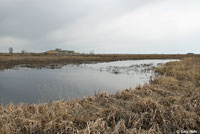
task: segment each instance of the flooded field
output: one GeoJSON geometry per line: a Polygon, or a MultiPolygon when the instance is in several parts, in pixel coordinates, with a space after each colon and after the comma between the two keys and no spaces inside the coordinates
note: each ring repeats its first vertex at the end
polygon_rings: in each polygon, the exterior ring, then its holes
{"type": "Polygon", "coordinates": [[[36,69],[32,68],[20,67],[19,66],[8,70],[0,71],[0,102],[4,104],[8,104],[9,102],[13,102],[17,104],[21,102],[36,103],[41,102],[45,102],[53,100],[62,99],[81,98],[85,96],[92,95],[100,91],[106,91],[110,93],[115,93],[119,90],[125,89],[134,88],[139,85],[143,85],[149,82],[150,78],[153,78],[155,74],[153,70],[154,67],[165,63],[174,60],[128,60],[130,61],[125,61],[109,62],[93,64],[85,64],[75,65],[71,64],[53,69],[47,68],[36,69]]]}

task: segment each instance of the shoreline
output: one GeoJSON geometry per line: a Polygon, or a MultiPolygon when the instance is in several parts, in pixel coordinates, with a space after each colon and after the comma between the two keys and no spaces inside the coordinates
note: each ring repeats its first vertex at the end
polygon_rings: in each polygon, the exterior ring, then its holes
{"type": "Polygon", "coordinates": [[[13,53],[15,54],[0,54],[0,70],[9,69],[10,69],[18,65],[23,65],[32,68],[41,68],[47,66],[49,66],[53,68],[57,66],[63,66],[67,64],[75,64],[90,63],[107,62],[123,60],[136,60],[155,59],[180,59],[188,57],[196,57],[200,56],[200,55],[196,55],[178,54],[91,54],[93,55],[86,54],[74,55],[62,56],[51,54],[42,54],[31,53],[23,54],[19,54],[13,53]]]}
{"type": "Polygon", "coordinates": [[[82,134],[95,133],[124,133],[128,134],[137,133],[175,133],[183,130],[187,131],[194,130],[198,133],[200,130],[200,83],[200,58],[196,58],[185,58],[179,61],[171,62],[161,66],[157,67],[155,71],[162,75],[156,78],[149,84],[144,85],[143,87],[139,86],[135,89],[122,90],[115,94],[100,93],[80,99],[73,99],[69,101],[59,100],[61,101],[54,101],[50,103],[32,104],[23,104],[16,105],[10,104],[4,107],[0,105],[0,132],[2,133],[31,133],[35,134],[44,133],[50,134],[59,133],[63,134],[68,133],[73,134],[78,133],[82,134]]]}

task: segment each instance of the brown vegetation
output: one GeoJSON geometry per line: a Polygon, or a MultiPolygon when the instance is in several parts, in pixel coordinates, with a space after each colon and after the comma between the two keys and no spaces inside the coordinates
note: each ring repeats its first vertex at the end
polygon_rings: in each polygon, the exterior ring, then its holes
{"type": "Polygon", "coordinates": [[[98,62],[104,62],[122,60],[129,60],[148,59],[180,59],[186,57],[196,57],[200,55],[174,55],[150,54],[103,54],[89,54],[69,55],[61,55],[42,53],[38,54],[34,53],[25,53],[17,54],[11,53],[13,54],[0,54],[0,70],[12,68],[16,66],[17,65],[24,65],[27,67],[37,67],[39,68],[49,66],[53,67],[59,65],[63,65],[72,63],[75,64],[85,63],[98,62]]]}
{"type": "Polygon", "coordinates": [[[173,133],[180,133],[181,130],[194,130],[200,133],[200,58],[187,58],[177,62],[171,62],[157,68],[155,69],[163,76],[158,77],[148,85],[142,86],[144,87],[139,86],[135,89],[130,89],[124,90],[112,95],[105,93],[99,93],[93,96],[89,96],[79,100],[75,99],[70,101],[65,101],[63,100],[47,103],[29,105],[31,104],[20,104],[16,106],[12,104],[5,106],[0,106],[0,133],[3,134],[61,134],[125,134],[148,133],[152,134],[157,133],[162,133],[166,134],[173,133]]]}

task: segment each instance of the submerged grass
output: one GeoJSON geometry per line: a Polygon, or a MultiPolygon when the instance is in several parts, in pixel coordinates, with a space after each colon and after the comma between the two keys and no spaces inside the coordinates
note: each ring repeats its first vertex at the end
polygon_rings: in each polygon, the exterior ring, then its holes
{"type": "Polygon", "coordinates": [[[195,130],[198,134],[200,131],[200,58],[186,58],[177,62],[171,62],[156,68],[156,71],[162,75],[147,85],[139,86],[135,89],[129,89],[117,92],[116,94],[98,93],[93,96],[89,96],[82,99],[74,99],[70,101],[65,101],[63,100],[46,103],[36,104],[25,104],[13,105],[12,103],[6,106],[0,106],[0,133],[3,134],[76,134],[126,134],[147,133],[151,134],[158,133],[162,133],[166,134],[171,133],[181,133],[181,130],[195,130]]]}

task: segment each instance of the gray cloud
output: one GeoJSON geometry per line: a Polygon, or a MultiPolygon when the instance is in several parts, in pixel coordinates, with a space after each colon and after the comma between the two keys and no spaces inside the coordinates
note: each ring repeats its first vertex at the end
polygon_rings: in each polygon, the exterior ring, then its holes
{"type": "Polygon", "coordinates": [[[190,51],[199,53],[200,48],[198,36],[200,35],[200,7],[199,9],[200,3],[198,0],[190,1],[182,0],[166,0],[162,1],[156,0],[123,0],[100,0],[102,1],[94,0],[58,0],[60,1],[52,0],[0,0],[0,51],[7,51],[8,47],[12,46],[17,51],[24,49],[37,52],[55,48],[72,49],[81,52],[87,52],[91,50],[101,53],[182,53],[190,51]]]}

